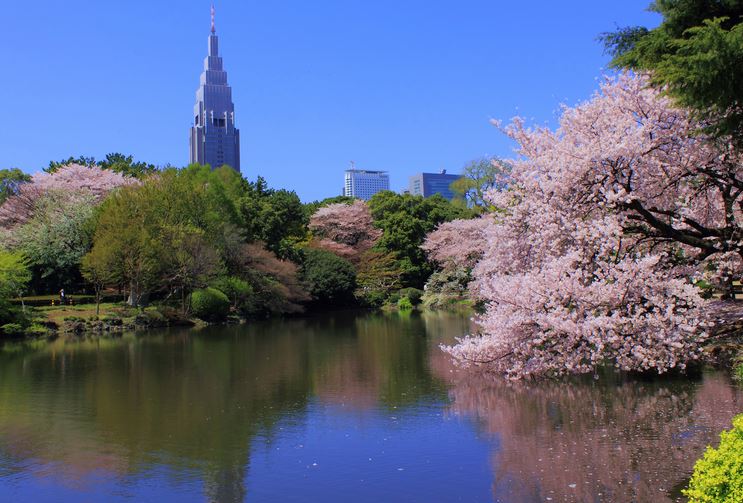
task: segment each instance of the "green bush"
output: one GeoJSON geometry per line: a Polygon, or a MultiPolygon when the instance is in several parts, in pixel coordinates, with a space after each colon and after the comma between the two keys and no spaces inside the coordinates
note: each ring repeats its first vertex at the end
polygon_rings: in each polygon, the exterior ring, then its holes
{"type": "Polygon", "coordinates": [[[251,298],[253,295],[253,289],[250,283],[238,277],[232,276],[224,276],[212,281],[211,286],[224,293],[230,299],[232,306],[237,309],[244,310],[250,305],[251,298]]]}
{"type": "Polygon", "coordinates": [[[413,305],[411,301],[408,297],[401,297],[397,304],[398,309],[402,311],[408,311],[413,309],[413,305]]]}
{"type": "Polygon", "coordinates": [[[320,303],[336,305],[349,304],[353,299],[353,293],[356,286],[356,273],[352,263],[328,251],[316,249],[306,249],[302,271],[302,278],[314,300],[320,303]]]}
{"type": "Polygon", "coordinates": [[[743,363],[739,363],[734,369],[735,378],[740,381],[743,381],[743,363]]]}
{"type": "Polygon", "coordinates": [[[14,336],[18,336],[23,335],[25,331],[22,325],[15,323],[10,323],[0,326],[0,331],[5,335],[14,336]]]}
{"type": "Polygon", "coordinates": [[[209,321],[217,321],[225,319],[229,313],[230,301],[228,297],[222,292],[214,288],[205,288],[193,292],[191,296],[191,305],[192,313],[198,318],[209,321]]]}
{"type": "Polygon", "coordinates": [[[683,492],[689,499],[690,503],[738,503],[743,501],[743,414],[733,419],[733,430],[721,432],[720,446],[716,449],[708,447],[703,457],[696,462],[689,486],[683,492]]]}
{"type": "Polygon", "coordinates": [[[399,291],[400,297],[405,297],[410,300],[411,303],[414,307],[421,303],[421,300],[424,292],[422,290],[415,288],[405,288],[399,291]]]}
{"type": "Polygon", "coordinates": [[[369,289],[370,290],[358,289],[356,292],[356,296],[360,304],[367,307],[378,308],[382,307],[387,299],[387,295],[384,291],[369,289]]]}
{"type": "Polygon", "coordinates": [[[25,334],[29,336],[41,336],[49,334],[49,329],[41,324],[34,323],[25,330],[25,334]]]}

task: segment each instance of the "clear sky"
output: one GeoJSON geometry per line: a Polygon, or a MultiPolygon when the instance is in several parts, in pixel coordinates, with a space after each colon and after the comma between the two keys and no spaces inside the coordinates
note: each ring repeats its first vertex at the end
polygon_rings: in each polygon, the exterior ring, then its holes
{"type": "MultiPolygon", "coordinates": [[[[608,61],[595,36],[624,25],[657,25],[660,17],[645,10],[650,0],[599,1],[413,0],[216,0],[216,28],[235,104],[237,124],[241,131],[242,174],[251,180],[262,174],[272,187],[293,189],[306,201],[336,195],[341,191],[343,174],[352,159],[358,168],[389,170],[394,190],[406,188],[408,177],[417,172],[442,170],[458,173],[468,160],[486,155],[510,156],[512,145],[488,121],[520,115],[537,124],[554,125],[561,103],[573,104],[590,97],[608,61]]],[[[188,137],[195,92],[207,47],[210,2],[206,0],[3,1],[5,43],[0,48],[4,69],[0,83],[3,111],[0,123],[0,167],[18,167],[33,173],[54,160],[80,155],[102,157],[109,152],[122,152],[155,164],[184,166],[188,161],[188,137]]]]}

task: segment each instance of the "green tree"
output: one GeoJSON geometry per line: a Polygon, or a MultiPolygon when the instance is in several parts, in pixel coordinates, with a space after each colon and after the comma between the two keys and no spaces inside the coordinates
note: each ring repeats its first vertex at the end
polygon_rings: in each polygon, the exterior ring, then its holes
{"type": "Polygon", "coordinates": [[[10,196],[14,194],[20,184],[31,181],[31,176],[26,174],[17,168],[13,168],[9,169],[0,169],[0,205],[10,196]]]}
{"type": "Polygon", "coordinates": [[[17,244],[16,248],[23,252],[34,272],[34,287],[40,291],[56,291],[60,286],[76,284],[80,279],[79,268],[82,257],[91,249],[92,241],[93,225],[92,221],[96,202],[91,194],[58,191],[48,191],[36,203],[33,216],[29,221],[13,232],[13,240],[17,244]]]}
{"type": "Polygon", "coordinates": [[[82,275],[93,287],[95,293],[96,305],[96,316],[100,315],[100,305],[102,297],[102,292],[105,287],[116,282],[116,255],[113,249],[104,246],[97,246],[82,258],[80,269],[82,275]]]}
{"type": "Polygon", "coordinates": [[[10,299],[14,297],[20,297],[22,302],[23,309],[25,312],[25,304],[23,304],[23,297],[26,287],[31,279],[31,275],[25,259],[22,254],[15,252],[10,252],[0,249],[0,325],[12,321],[12,309],[10,303],[10,299]]]}
{"type": "Polygon", "coordinates": [[[392,292],[399,290],[402,285],[401,280],[403,273],[399,263],[394,254],[371,250],[363,256],[357,274],[357,281],[358,287],[355,293],[356,298],[365,305],[378,307],[382,305],[392,292]]]}
{"type": "Polygon", "coordinates": [[[186,310],[186,299],[192,290],[203,287],[222,271],[222,264],[242,242],[230,231],[238,220],[237,202],[241,196],[243,180],[235,171],[225,167],[213,171],[207,166],[193,165],[181,170],[165,169],[158,176],[145,179],[141,184],[125,188],[112,194],[102,205],[97,221],[94,246],[113,251],[117,258],[112,261],[115,281],[128,287],[131,305],[139,305],[146,293],[157,290],[180,297],[182,309],[186,310]]]}
{"type": "Polygon", "coordinates": [[[407,194],[402,195],[387,190],[374,195],[368,203],[376,226],[384,232],[374,248],[385,254],[393,254],[397,260],[397,268],[401,270],[401,286],[422,288],[426,280],[433,270],[424,252],[420,247],[428,233],[435,229],[438,224],[460,218],[469,218],[473,216],[472,210],[454,205],[438,194],[427,198],[407,194]]]}
{"type": "Polygon", "coordinates": [[[265,243],[266,247],[280,258],[290,258],[298,262],[299,258],[295,245],[306,237],[309,216],[299,198],[293,191],[269,189],[261,176],[255,183],[249,183],[239,203],[239,209],[241,220],[241,227],[244,231],[246,239],[251,242],[259,241],[265,243]]]}
{"type": "Polygon", "coordinates": [[[680,106],[689,108],[700,118],[708,122],[710,132],[719,136],[732,136],[739,145],[743,142],[743,25],[743,0],[655,0],[648,9],[663,15],[663,21],[657,28],[650,30],[643,27],[623,28],[613,33],[605,33],[601,37],[607,49],[614,57],[612,65],[618,68],[626,68],[650,73],[653,85],[666,91],[680,106]]]}
{"type": "Polygon", "coordinates": [[[154,173],[159,170],[152,164],[140,161],[135,161],[133,156],[119,153],[109,153],[104,160],[97,163],[102,169],[108,169],[129,176],[140,178],[154,173]]]}
{"type": "Polygon", "coordinates": [[[188,224],[164,225],[160,230],[161,242],[161,248],[165,255],[162,259],[162,280],[171,292],[180,293],[181,309],[183,313],[187,313],[187,296],[196,289],[206,287],[210,281],[221,272],[222,265],[218,252],[208,243],[203,230],[188,224]]]}
{"type": "Polygon", "coordinates": [[[78,164],[84,166],[97,166],[103,169],[107,169],[121,174],[138,178],[142,178],[159,171],[153,164],[134,160],[133,156],[119,153],[108,153],[103,161],[96,161],[95,157],[80,156],[76,157],[70,156],[69,158],[58,161],[51,161],[44,171],[48,173],[55,173],[60,167],[71,164],[78,164]]]}
{"type": "Polygon", "coordinates": [[[471,208],[478,214],[488,210],[492,207],[485,199],[485,195],[489,189],[504,188],[507,184],[507,178],[512,168],[508,163],[495,157],[486,157],[472,161],[465,166],[462,177],[452,183],[450,187],[455,196],[453,202],[471,208]]]}
{"type": "Polygon", "coordinates": [[[316,302],[323,304],[343,305],[350,303],[353,299],[353,293],[356,287],[356,273],[352,263],[328,251],[310,248],[304,251],[304,260],[301,272],[302,279],[307,284],[309,293],[316,302]]]}
{"type": "Polygon", "coordinates": [[[93,247],[90,253],[106,256],[110,253],[109,263],[112,269],[110,278],[113,283],[126,287],[129,294],[129,304],[135,306],[140,305],[145,294],[157,286],[159,273],[162,267],[161,254],[159,248],[159,239],[157,212],[159,193],[146,185],[125,187],[109,196],[101,207],[97,222],[93,247]]]}
{"type": "Polygon", "coordinates": [[[81,155],[77,157],[71,156],[69,158],[58,161],[50,161],[48,166],[42,170],[48,173],[53,173],[57,171],[60,167],[71,164],[77,164],[83,166],[92,166],[96,165],[96,161],[94,157],[87,157],[81,155]]]}

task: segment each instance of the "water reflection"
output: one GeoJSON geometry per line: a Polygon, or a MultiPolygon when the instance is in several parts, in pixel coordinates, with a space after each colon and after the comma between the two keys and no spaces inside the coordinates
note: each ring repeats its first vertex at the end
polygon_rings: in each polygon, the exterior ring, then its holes
{"type": "Polygon", "coordinates": [[[114,499],[201,501],[306,501],[311,493],[321,500],[390,501],[546,501],[663,501],[688,472],[695,458],[743,406],[741,395],[721,374],[711,374],[697,380],[640,382],[607,378],[586,383],[548,383],[524,387],[455,372],[438,345],[468,331],[467,317],[442,314],[412,315],[346,314],[321,318],[282,321],[125,337],[6,344],[0,348],[0,494],[12,494],[17,501],[46,501],[114,499]],[[301,446],[333,468],[320,475],[307,476],[312,465],[301,446]]]}
{"type": "Polygon", "coordinates": [[[723,374],[711,373],[697,378],[641,380],[608,374],[596,381],[592,379],[543,383],[528,385],[508,383],[491,377],[460,374],[440,363],[439,370],[446,372],[452,382],[450,411],[475,419],[481,430],[497,438],[498,448],[493,451],[493,493],[497,501],[659,502],[681,500],[680,492],[692,470],[694,462],[708,444],[715,442],[720,431],[728,427],[733,416],[743,410],[743,394],[723,374]]]}
{"type": "Polygon", "coordinates": [[[395,407],[427,400],[440,401],[446,397],[445,387],[432,378],[427,368],[428,344],[420,318],[343,315],[321,319],[280,321],[244,326],[210,328],[197,332],[174,332],[151,336],[7,344],[0,353],[0,477],[32,471],[41,479],[53,475],[67,485],[76,486],[93,474],[119,477],[167,467],[175,477],[192,476],[203,480],[203,490],[212,501],[242,501],[247,493],[244,481],[250,458],[251,440],[258,434],[268,436],[279,420],[305,415],[308,401],[317,396],[323,402],[341,404],[357,411],[379,407],[395,407]]]}

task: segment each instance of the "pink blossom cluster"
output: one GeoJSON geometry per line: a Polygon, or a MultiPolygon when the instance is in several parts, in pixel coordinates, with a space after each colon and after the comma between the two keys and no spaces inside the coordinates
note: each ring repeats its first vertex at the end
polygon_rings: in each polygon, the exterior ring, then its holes
{"type": "MultiPolygon", "coordinates": [[[[517,119],[504,131],[519,144],[519,158],[514,161],[509,190],[489,192],[490,203],[506,210],[482,230],[487,245],[474,270],[473,294],[487,302],[486,313],[479,318],[483,333],[463,338],[457,345],[443,348],[465,366],[478,366],[515,378],[590,372],[607,363],[624,370],[666,372],[698,357],[705,334],[704,310],[706,303],[690,280],[691,270],[724,253],[740,254],[740,191],[730,190],[743,173],[731,150],[717,147],[698,134],[699,125],[650,88],[642,77],[621,75],[606,82],[590,102],[564,110],[558,130],[528,129],[517,119]]],[[[463,256],[466,245],[458,245],[452,256],[463,256]]],[[[472,230],[462,225],[462,237],[472,230]]]]}
{"type": "Polygon", "coordinates": [[[487,214],[481,217],[470,219],[460,219],[440,224],[434,231],[428,234],[425,241],[421,247],[427,254],[430,260],[434,261],[446,269],[458,267],[472,268],[482,257],[487,246],[486,231],[493,222],[493,216],[487,214]]]}
{"type": "Polygon", "coordinates": [[[337,203],[319,208],[311,217],[309,227],[315,237],[313,245],[332,252],[351,261],[358,261],[362,254],[370,249],[382,235],[382,231],[375,227],[369,207],[364,201],[357,200],[350,204],[337,203]]]}
{"type": "Polygon", "coordinates": [[[24,223],[32,218],[37,202],[43,195],[53,191],[64,193],[80,193],[92,195],[95,201],[100,201],[112,190],[120,186],[138,183],[136,179],[124,176],[110,170],[105,170],[95,166],[84,166],[77,164],[72,164],[61,167],[53,173],[37,173],[33,175],[31,181],[20,185],[17,193],[6,200],[0,207],[0,227],[10,227],[24,223]]]}

